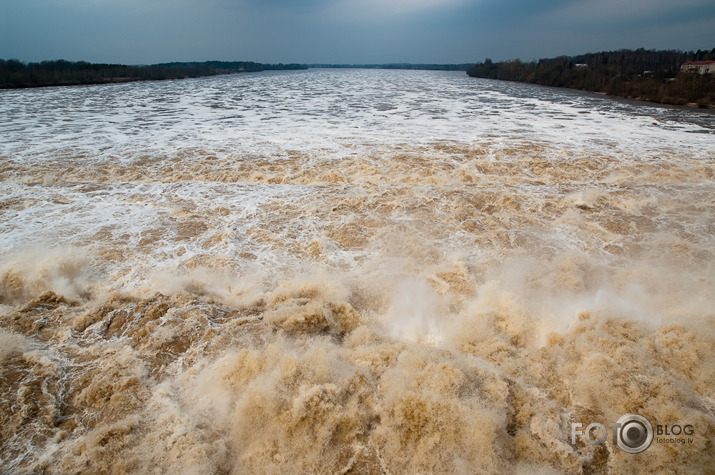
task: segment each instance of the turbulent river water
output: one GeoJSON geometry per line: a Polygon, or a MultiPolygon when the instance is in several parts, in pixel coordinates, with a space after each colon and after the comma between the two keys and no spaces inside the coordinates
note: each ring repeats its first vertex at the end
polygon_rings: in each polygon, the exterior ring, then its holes
{"type": "MultiPolygon", "coordinates": [[[[715,459],[715,119],[713,111],[655,106],[566,90],[473,79],[460,72],[316,70],[231,75],[187,80],[0,92],[0,469],[11,472],[84,473],[712,473],[715,459]],[[630,412],[647,417],[656,435],[649,449],[630,455],[612,441],[609,425],[630,412]],[[575,431],[575,423],[607,426],[607,440],[597,445],[575,431]]],[[[598,442],[600,428],[587,435],[598,442]]]]}

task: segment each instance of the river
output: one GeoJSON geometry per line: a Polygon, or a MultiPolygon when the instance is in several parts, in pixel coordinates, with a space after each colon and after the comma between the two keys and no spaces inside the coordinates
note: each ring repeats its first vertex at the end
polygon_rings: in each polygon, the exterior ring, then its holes
{"type": "Polygon", "coordinates": [[[0,91],[0,468],[9,472],[274,473],[622,473],[628,470],[703,474],[715,464],[715,150],[715,113],[707,110],[659,106],[569,90],[469,78],[463,72],[317,69],[239,74],[172,81],[0,91]],[[610,439],[598,445],[574,434],[574,423],[607,425],[632,412],[646,417],[654,428],[690,425],[695,430],[682,442],[657,440],[641,454],[628,454],[610,439]]]}

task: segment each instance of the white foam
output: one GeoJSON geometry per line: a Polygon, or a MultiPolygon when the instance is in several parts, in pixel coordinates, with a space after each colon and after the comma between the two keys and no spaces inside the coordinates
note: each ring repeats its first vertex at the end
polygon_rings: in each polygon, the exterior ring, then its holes
{"type": "Polygon", "coordinates": [[[600,96],[520,84],[471,79],[462,72],[351,70],[311,70],[294,72],[272,72],[177,81],[136,83],[120,85],[0,92],[0,114],[7,118],[0,126],[0,155],[13,160],[39,160],[58,155],[87,160],[131,160],[147,154],[168,154],[197,147],[217,153],[233,153],[241,156],[276,155],[287,149],[334,157],[346,154],[346,145],[366,147],[402,142],[412,144],[449,140],[467,142],[494,135],[513,141],[528,132],[531,139],[544,140],[593,151],[603,148],[622,152],[651,154],[684,149],[706,154],[714,144],[711,112],[630,103],[600,96]]]}

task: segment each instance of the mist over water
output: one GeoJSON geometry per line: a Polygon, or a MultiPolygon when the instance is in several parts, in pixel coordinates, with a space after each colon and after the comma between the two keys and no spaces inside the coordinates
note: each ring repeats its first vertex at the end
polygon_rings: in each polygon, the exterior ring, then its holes
{"type": "Polygon", "coordinates": [[[659,107],[571,91],[472,79],[458,72],[355,70],[312,70],[235,75],[187,80],[0,92],[0,417],[0,468],[9,472],[270,473],[622,473],[629,472],[707,473],[715,464],[715,120],[712,111],[659,107]],[[612,444],[571,443],[571,423],[613,423],[626,413],[639,413],[655,424],[691,424],[696,430],[687,444],[655,443],[642,454],[630,455],[612,444]]]}

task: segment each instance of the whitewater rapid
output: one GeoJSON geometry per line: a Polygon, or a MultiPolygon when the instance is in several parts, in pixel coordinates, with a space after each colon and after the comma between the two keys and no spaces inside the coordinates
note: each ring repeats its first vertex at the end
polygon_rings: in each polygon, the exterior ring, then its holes
{"type": "Polygon", "coordinates": [[[6,471],[186,473],[621,473],[627,470],[706,474],[713,465],[715,429],[715,115],[709,110],[657,106],[573,91],[470,78],[459,72],[318,69],[112,85],[0,91],[0,467],[6,471]],[[610,423],[629,413],[642,414],[655,425],[692,425],[691,442],[655,442],[642,454],[628,454],[609,441],[599,445],[572,439],[572,423],[610,423]]]}

